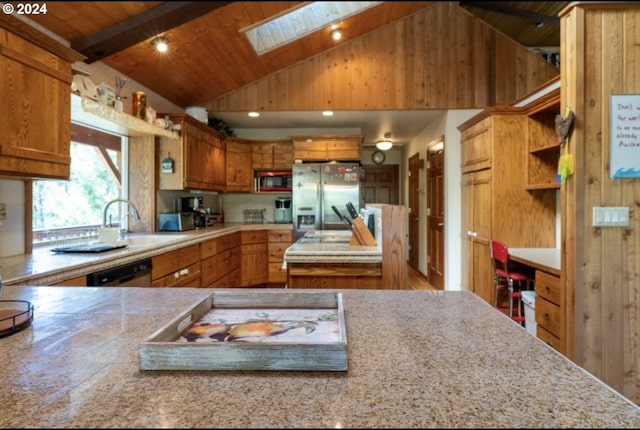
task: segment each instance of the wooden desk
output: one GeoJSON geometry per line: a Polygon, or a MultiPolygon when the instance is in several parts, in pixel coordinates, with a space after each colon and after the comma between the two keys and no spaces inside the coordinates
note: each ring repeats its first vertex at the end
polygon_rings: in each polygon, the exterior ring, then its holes
{"type": "Polygon", "coordinates": [[[561,272],[561,253],[559,248],[509,248],[509,256],[512,260],[532,267],[535,269],[544,271],[557,276],[560,276],[561,272]]]}
{"type": "Polygon", "coordinates": [[[565,355],[567,351],[567,319],[566,315],[567,309],[564,289],[561,284],[561,253],[559,248],[509,248],[509,255],[510,259],[535,269],[535,289],[536,293],[535,310],[535,317],[537,325],[536,334],[538,338],[565,355]]]}

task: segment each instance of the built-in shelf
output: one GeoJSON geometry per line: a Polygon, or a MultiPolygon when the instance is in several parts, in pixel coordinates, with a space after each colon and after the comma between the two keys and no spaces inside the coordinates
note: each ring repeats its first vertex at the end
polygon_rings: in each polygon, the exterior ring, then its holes
{"type": "Polygon", "coordinates": [[[543,146],[545,147],[534,148],[530,150],[530,154],[542,153],[549,152],[558,152],[560,148],[561,147],[557,144],[552,144],[554,145],[543,146]]]}
{"type": "Polygon", "coordinates": [[[557,189],[561,186],[555,182],[560,154],[560,144],[555,128],[555,118],[560,110],[560,91],[558,86],[524,107],[527,118],[527,138],[526,181],[526,190],[533,190],[557,189]]]}
{"type": "Polygon", "coordinates": [[[94,116],[94,118],[88,119],[88,122],[95,126],[99,126],[113,132],[128,136],[159,136],[176,139],[180,137],[178,133],[149,123],[130,114],[118,110],[87,97],[72,94],[72,106],[79,101],[82,110],[94,116]],[[96,124],[100,119],[103,120],[101,124],[96,124]]]}
{"type": "Polygon", "coordinates": [[[529,185],[525,186],[526,190],[539,190],[554,189],[558,189],[560,188],[560,184],[553,182],[555,183],[541,183],[533,185],[529,185]]]}

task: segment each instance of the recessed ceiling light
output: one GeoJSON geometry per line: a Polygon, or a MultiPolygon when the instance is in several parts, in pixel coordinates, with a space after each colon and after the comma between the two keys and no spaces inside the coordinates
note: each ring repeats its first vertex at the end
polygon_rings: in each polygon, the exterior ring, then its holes
{"type": "Polygon", "coordinates": [[[248,115],[249,117],[253,117],[253,118],[261,116],[259,112],[249,112],[248,115]]]}
{"type": "Polygon", "coordinates": [[[324,116],[333,116],[334,114],[334,112],[332,111],[323,111],[322,114],[324,116]]]}
{"type": "Polygon", "coordinates": [[[168,45],[169,41],[167,37],[163,36],[158,36],[151,40],[151,45],[155,47],[158,51],[163,53],[167,51],[168,49],[168,45]]]}

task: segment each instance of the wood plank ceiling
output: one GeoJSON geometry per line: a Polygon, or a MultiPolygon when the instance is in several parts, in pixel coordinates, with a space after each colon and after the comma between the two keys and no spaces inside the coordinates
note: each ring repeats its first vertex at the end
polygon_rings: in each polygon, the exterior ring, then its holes
{"type": "MultiPolygon", "coordinates": [[[[87,56],[87,62],[99,60],[155,91],[181,107],[200,105],[289,66],[332,48],[337,43],[344,43],[432,5],[434,2],[385,2],[339,22],[345,36],[338,42],[331,40],[328,27],[258,57],[240,31],[307,2],[48,2],[46,15],[36,15],[29,17],[35,22],[70,42],[72,47],[87,56]],[[169,38],[169,52],[160,55],[151,47],[151,39],[161,34],[169,38]]],[[[461,6],[518,42],[526,46],[559,46],[559,23],[556,15],[570,2],[460,2],[461,6]]]]}

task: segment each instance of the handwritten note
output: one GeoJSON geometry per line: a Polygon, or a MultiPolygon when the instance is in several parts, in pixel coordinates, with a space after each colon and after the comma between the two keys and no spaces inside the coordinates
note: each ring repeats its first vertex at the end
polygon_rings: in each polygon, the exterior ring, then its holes
{"type": "Polygon", "coordinates": [[[610,95],[610,176],[612,179],[617,178],[636,178],[640,177],[640,95],[635,95],[628,94],[624,95],[610,95]]]}

